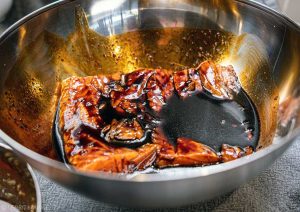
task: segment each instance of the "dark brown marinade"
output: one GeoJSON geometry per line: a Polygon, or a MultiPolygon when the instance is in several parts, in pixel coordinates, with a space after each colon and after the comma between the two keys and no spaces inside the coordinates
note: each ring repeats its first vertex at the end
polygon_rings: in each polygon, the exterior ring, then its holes
{"type": "Polygon", "coordinates": [[[205,91],[209,96],[216,97],[220,100],[230,101],[241,89],[238,79],[232,66],[222,66],[206,60],[197,67],[175,72],[161,69],[140,69],[128,74],[120,75],[117,79],[108,76],[72,77],[62,81],[62,94],[60,102],[59,119],[59,127],[62,138],[67,161],[78,169],[88,171],[103,171],[128,173],[137,170],[143,170],[152,165],[161,168],[179,166],[194,166],[207,165],[230,161],[252,153],[253,149],[249,146],[244,149],[236,146],[223,145],[220,153],[210,147],[190,138],[178,137],[174,145],[161,129],[160,111],[166,106],[168,99],[176,94],[181,100],[205,91]]]}

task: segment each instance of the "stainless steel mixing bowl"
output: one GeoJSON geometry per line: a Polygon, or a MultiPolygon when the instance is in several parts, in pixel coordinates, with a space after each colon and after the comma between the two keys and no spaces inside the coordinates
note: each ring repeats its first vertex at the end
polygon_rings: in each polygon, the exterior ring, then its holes
{"type": "MultiPolygon", "coordinates": [[[[231,191],[255,176],[272,164],[289,146],[299,133],[298,110],[299,103],[298,92],[300,64],[300,27],[282,15],[268,8],[253,2],[244,0],[200,0],[196,1],[190,0],[139,0],[76,0],[57,2],[32,13],[12,26],[0,38],[0,138],[22,156],[35,168],[49,178],[70,189],[101,201],[134,207],[173,207],[207,200],[231,191]],[[231,43],[226,55],[220,59],[224,63],[231,63],[236,67],[243,86],[258,107],[261,121],[261,139],[260,144],[264,147],[254,154],[232,162],[206,167],[166,169],[146,174],[140,173],[132,175],[98,174],[76,172],[66,168],[64,164],[49,158],[55,158],[51,138],[51,128],[59,92],[58,85],[61,80],[72,75],[80,76],[99,73],[93,59],[95,50],[104,51],[92,43],[93,38],[86,37],[87,23],[94,31],[106,36],[144,29],[176,27],[184,27],[227,31],[238,35],[231,43]],[[85,44],[79,57],[68,55],[71,46],[76,47],[81,41],[85,44]],[[86,12],[88,23],[77,8],[77,24],[75,24],[75,9],[78,5],[86,12]],[[90,72],[85,68],[94,65],[95,69],[90,72]],[[277,119],[278,112],[286,117],[277,119]],[[68,37],[76,28],[78,33],[68,37]],[[278,100],[281,105],[278,110],[278,100]],[[70,44],[63,42],[67,39],[70,44]],[[277,134],[274,138],[275,130],[277,134]]],[[[129,72],[134,67],[129,61],[125,61],[126,66],[129,72]]],[[[178,52],[178,59],[186,52],[178,52]]],[[[112,38],[104,41],[112,42],[112,38]]]]}
{"type": "Polygon", "coordinates": [[[36,176],[31,167],[12,152],[11,148],[4,144],[0,143],[0,155],[2,164],[5,164],[13,169],[15,175],[11,176],[12,172],[4,169],[10,177],[10,183],[7,183],[8,179],[2,179],[1,190],[0,211],[32,211],[41,212],[41,195],[40,190],[36,176]],[[25,196],[26,202],[24,202],[24,199],[15,196],[22,196],[21,192],[18,192],[17,186],[21,187],[22,184],[27,187],[24,191],[33,191],[33,193],[26,193],[25,196]],[[13,193],[10,193],[14,200],[5,199],[1,199],[6,195],[2,195],[9,191],[13,191],[13,193]],[[31,201],[31,205],[27,203],[31,201]],[[20,202],[15,202],[17,200],[20,202]]]}

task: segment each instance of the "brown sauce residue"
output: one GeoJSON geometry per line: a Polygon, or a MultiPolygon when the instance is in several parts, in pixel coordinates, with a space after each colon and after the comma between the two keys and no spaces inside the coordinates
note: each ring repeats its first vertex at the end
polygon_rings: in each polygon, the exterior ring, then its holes
{"type": "Polygon", "coordinates": [[[17,208],[21,211],[36,211],[36,197],[34,184],[29,171],[26,168],[26,164],[21,161],[8,150],[4,150],[0,147],[1,148],[0,153],[0,180],[1,178],[0,187],[0,199],[9,203],[17,208]]]}

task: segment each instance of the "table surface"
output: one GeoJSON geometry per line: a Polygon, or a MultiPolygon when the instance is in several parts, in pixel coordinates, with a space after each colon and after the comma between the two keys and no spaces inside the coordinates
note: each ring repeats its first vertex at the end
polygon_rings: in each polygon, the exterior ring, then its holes
{"type": "MultiPolygon", "coordinates": [[[[167,209],[156,209],[153,211],[263,211],[300,211],[300,137],[269,169],[263,172],[259,176],[232,192],[216,199],[206,202],[179,208],[167,209]]],[[[38,178],[42,194],[43,211],[132,211],[150,211],[145,209],[133,209],[114,206],[109,205],[89,199],[67,190],[59,185],[51,181],[37,173],[38,178]]],[[[46,2],[50,2],[50,0],[47,1],[25,0],[23,1],[15,1],[14,7],[14,11],[10,13],[8,17],[4,22],[0,23],[0,30],[5,28],[14,21],[37,7],[41,6],[46,2]],[[26,10],[19,10],[27,5],[26,10]],[[19,13],[14,12],[17,10],[19,13]]],[[[277,7],[275,0],[257,0],[275,8],[277,7]]]]}

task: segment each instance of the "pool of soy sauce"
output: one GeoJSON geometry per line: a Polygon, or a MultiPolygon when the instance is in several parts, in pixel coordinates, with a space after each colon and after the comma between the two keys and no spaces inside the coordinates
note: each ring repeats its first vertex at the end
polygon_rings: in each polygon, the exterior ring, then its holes
{"type": "Polygon", "coordinates": [[[201,93],[189,97],[185,99],[181,99],[175,95],[167,101],[167,106],[164,107],[160,115],[162,122],[162,128],[165,134],[174,145],[176,145],[176,138],[183,137],[189,138],[207,145],[218,151],[220,151],[222,144],[226,144],[243,147],[251,146],[255,149],[259,140],[259,119],[257,111],[253,103],[244,90],[241,90],[238,94],[234,96],[233,100],[221,100],[214,97],[209,94],[201,93]]]}

